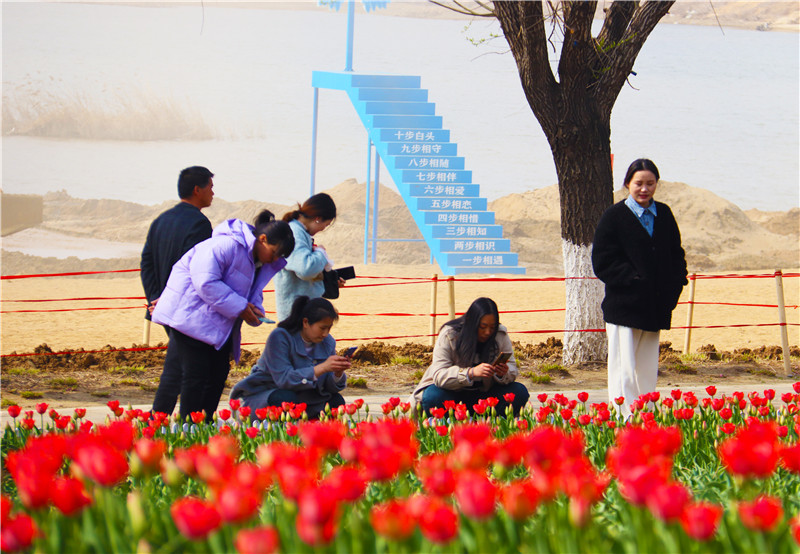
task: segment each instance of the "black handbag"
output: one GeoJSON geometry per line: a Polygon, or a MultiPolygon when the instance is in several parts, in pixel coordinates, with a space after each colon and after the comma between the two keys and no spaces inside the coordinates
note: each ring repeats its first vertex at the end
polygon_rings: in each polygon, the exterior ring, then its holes
{"type": "Polygon", "coordinates": [[[337,299],[339,296],[338,274],[336,270],[323,270],[323,276],[324,292],[321,297],[328,299],[337,299]]]}

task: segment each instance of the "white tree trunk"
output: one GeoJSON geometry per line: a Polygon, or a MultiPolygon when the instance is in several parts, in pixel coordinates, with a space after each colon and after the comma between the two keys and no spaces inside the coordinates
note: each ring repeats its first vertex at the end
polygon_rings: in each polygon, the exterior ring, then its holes
{"type": "Polygon", "coordinates": [[[562,249],[566,282],[566,300],[565,331],[563,345],[563,361],[565,365],[591,361],[605,361],[607,357],[607,341],[601,307],[601,302],[605,293],[603,283],[594,277],[591,260],[591,245],[585,246],[577,245],[562,239],[562,249]],[[602,329],[602,332],[587,332],[582,329],[602,329]]]}

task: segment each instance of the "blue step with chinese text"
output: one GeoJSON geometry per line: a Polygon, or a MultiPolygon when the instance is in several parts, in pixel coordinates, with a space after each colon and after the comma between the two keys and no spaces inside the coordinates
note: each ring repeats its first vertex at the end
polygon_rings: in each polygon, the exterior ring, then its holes
{"type": "Polygon", "coordinates": [[[451,141],[450,130],[443,128],[443,118],[435,114],[435,103],[428,101],[428,90],[422,89],[420,76],[355,74],[346,72],[329,72],[313,71],[312,86],[319,88],[341,90],[346,92],[437,263],[445,275],[472,273],[525,273],[525,268],[519,265],[518,255],[510,251],[510,240],[503,237],[503,227],[495,223],[495,213],[487,211],[488,200],[480,195],[480,185],[472,182],[472,171],[465,169],[465,158],[458,155],[457,144],[451,141]]]}

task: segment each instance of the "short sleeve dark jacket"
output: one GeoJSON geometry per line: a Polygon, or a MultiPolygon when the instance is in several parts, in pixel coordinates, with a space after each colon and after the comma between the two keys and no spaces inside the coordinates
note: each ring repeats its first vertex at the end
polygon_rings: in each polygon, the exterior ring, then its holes
{"type": "Polygon", "coordinates": [[[670,329],[672,312],[687,281],[687,268],[679,228],[671,211],[667,205],[657,201],[653,237],[649,235],[633,212],[622,201],[615,204],[604,213],[595,231],[592,254],[592,262],[595,275],[605,284],[605,296],[602,306],[605,321],[612,324],[650,331],[670,329]]]}

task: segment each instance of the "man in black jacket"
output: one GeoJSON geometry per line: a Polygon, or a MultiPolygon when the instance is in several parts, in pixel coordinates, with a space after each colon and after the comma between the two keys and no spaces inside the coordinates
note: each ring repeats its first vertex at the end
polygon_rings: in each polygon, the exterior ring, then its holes
{"type": "MultiPolygon", "coordinates": [[[[173,265],[189,250],[197,244],[211,237],[212,233],[211,223],[201,210],[211,205],[213,198],[213,174],[206,167],[192,166],[181,171],[178,182],[178,193],[181,200],[178,204],[158,216],[151,224],[142,253],[140,265],[142,282],[148,304],[148,319],[165,287],[173,265]]],[[[165,361],[161,378],[162,384],[155,398],[153,407],[154,411],[170,413],[174,410],[180,388],[181,378],[180,365],[168,357],[165,361]]],[[[170,328],[165,328],[169,337],[170,328]]]]}

